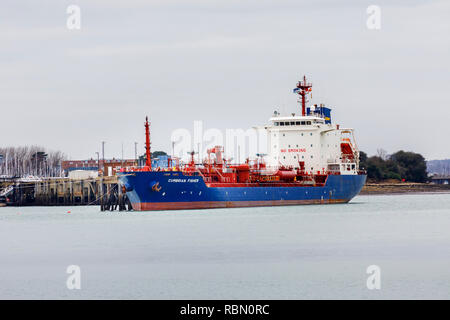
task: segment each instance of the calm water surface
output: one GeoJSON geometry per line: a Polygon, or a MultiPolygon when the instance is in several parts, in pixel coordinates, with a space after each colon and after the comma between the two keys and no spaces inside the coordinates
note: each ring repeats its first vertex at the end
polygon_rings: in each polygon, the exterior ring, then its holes
{"type": "Polygon", "coordinates": [[[363,299],[398,298],[411,299],[427,298],[450,299],[450,194],[412,194],[408,195],[358,196],[350,204],[338,205],[282,207],[129,213],[100,212],[98,207],[52,207],[0,208],[0,298],[113,299],[121,298],[132,299],[308,299],[312,298],[363,299]],[[66,286],[66,267],[77,264],[81,269],[81,290],[68,290],[66,286]],[[381,269],[381,290],[368,290],[366,286],[366,267],[377,264],[381,269]]]}

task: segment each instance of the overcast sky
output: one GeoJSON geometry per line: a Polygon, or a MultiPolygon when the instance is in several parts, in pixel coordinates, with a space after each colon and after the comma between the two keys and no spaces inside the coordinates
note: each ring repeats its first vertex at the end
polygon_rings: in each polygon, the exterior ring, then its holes
{"type": "Polygon", "coordinates": [[[134,141],[139,141],[139,150],[143,152],[145,114],[151,118],[153,150],[160,149],[170,151],[170,134],[177,128],[192,129],[194,120],[203,120],[206,128],[246,128],[265,123],[276,108],[285,113],[298,112],[299,108],[292,90],[304,73],[313,83],[313,102],[323,102],[333,107],[333,120],[343,126],[355,128],[360,149],[374,155],[379,147],[391,153],[401,149],[422,153],[427,159],[450,158],[450,1],[377,1],[199,0],[195,1],[183,0],[97,0],[44,1],[2,0],[0,4],[0,87],[1,125],[0,146],[35,144],[62,151],[72,158],[94,157],[101,148],[101,140],[106,141],[106,157],[120,157],[122,141],[126,157],[134,158],[134,141]],[[368,30],[366,8],[373,3],[381,7],[381,30],[368,30]],[[68,30],[66,8],[72,4],[81,7],[81,30],[68,30]]]}

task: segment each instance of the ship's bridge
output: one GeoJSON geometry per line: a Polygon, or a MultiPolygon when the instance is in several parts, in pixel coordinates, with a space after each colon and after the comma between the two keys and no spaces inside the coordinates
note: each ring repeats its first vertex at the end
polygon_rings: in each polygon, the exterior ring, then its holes
{"type": "Polygon", "coordinates": [[[268,120],[276,127],[281,126],[305,126],[317,124],[323,124],[325,123],[325,119],[317,116],[288,116],[280,117],[276,116],[278,117],[273,117],[268,120]]]}
{"type": "Polygon", "coordinates": [[[313,105],[307,108],[304,114],[305,115],[297,116],[294,113],[290,116],[282,116],[275,110],[274,117],[270,118],[270,122],[275,126],[299,126],[303,125],[326,124],[331,124],[331,109],[326,107],[322,103],[321,106],[313,105]]]}

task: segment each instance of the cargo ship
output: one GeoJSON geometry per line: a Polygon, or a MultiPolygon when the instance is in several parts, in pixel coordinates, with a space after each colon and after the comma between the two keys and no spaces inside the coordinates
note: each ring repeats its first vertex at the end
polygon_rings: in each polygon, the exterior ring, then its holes
{"type": "Polygon", "coordinates": [[[118,174],[120,185],[136,211],[157,210],[193,209],[320,204],[347,203],[360,192],[366,180],[366,173],[359,169],[359,152],[354,135],[354,130],[350,128],[343,128],[331,122],[331,109],[322,105],[313,105],[306,107],[307,98],[312,90],[312,85],[304,76],[293,91],[300,96],[301,115],[282,116],[275,111],[268,124],[261,128],[267,132],[267,154],[258,154],[252,159],[248,158],[244,163],[233,164],[223,156],[223,147],[217,146],[207,150],[207,156],[204,160],[195,162],[193,151],[189,162],[183,164],[179,162],[170,165],[169,169],[152,168],[150,146],[150,131],[147,117],[145,122],[146,142],[146,166],[131,168],[122,168],[118,174]]]}

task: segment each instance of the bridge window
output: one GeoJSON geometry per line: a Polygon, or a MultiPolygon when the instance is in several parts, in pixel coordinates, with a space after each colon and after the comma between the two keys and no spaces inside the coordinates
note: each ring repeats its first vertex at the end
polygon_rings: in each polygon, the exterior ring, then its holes
{"type": "Polygon", "coordinates": [[[301,121],[301,125],[305,125],[307,123],[305,121],[301,121]]]}
{"type": "Polygon", "coordinates": [[[298,121],[297,120],[296,125],[300,125],[300,121],[298,121]]]}
{"type": "Polygon", "coordinates": [[[279,124],[280,126],[284,126],[284,122],[280,122],[279,124]]]}
{"type": "Polygon", "coordinates": [[[274,124],[275,126],[279,126],[279,122],[275,122],[274,124]]]}
{"type": "Polygon", "coordinates": [[[311,121],[307,121],[307,125],[311,125],[311,121]]]}

